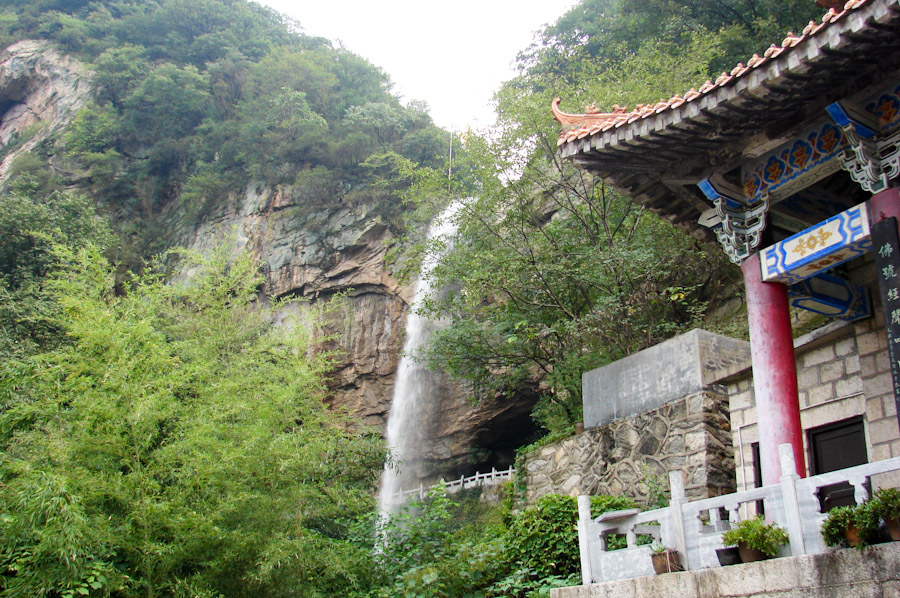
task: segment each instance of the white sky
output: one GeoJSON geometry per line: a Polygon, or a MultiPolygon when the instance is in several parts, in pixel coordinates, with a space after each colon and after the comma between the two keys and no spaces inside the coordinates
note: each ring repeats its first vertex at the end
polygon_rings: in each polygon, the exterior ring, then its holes
{"type": "Polygon", "coordinates": [[[436,125],[459,132],[470,126],[476,129],[493,123],[493,115],[490,99],[502,82],[515,75],[513,64],[516,54],[532,43],[534,33],[545,24],[556,22],[577,0],[446,0],[439,2],[427,0],[256,0],[298,20],[307,34],[327,38],[360,55],[386,72],[394,84],[393,91],[405,101],[425,100],[436,125]]]}

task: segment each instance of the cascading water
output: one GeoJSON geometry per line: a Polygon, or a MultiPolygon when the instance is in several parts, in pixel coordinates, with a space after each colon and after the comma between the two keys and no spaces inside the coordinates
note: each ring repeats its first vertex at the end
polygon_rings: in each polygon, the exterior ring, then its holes
{"type": "MultiPolygon", "coordinates": [[[[439,323],[418,314],[417,309],[433,292],[430,275],[441,256],[440,252],[429,251],[423,261],[415,287],[413,300],[407,318],[405,339],[402,356],[396,372],[395,384],[385,436],[395,463],[388,462],[381,477],[379,493],[380,512],[385,515],[396,509],[400,504],[399,494],[402,490],[418,485],[424,462],[423,446],[430,424],[430,416],[436,411],[440,397],[440,382],[441,374],[428,370],[425,364],[416,362],[415,356],[426,344],[439,323]]],[[[448,240],[456,233],[456,216],[462,204],[458,201],[450,204],[432,224],[428,232],[429,242],[448,240]]],[[[449,243],[444,241],[444,252],[449,248],[449,243]]]]}

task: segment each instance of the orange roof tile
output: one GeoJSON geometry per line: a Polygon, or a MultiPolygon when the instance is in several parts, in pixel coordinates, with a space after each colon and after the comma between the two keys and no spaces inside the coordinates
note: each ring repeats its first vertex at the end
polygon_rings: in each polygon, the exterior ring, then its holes
{"type": "Polygon", "coordinates": [[[707,81],[697,90],[693,88],[683,95],[676,94],[668,100],[661,100],[653,105],[640,104],[630,111],[617,105],[613,107],[613,112],[603,113],[592,106],[583,114],[573,114],[562,112],[559,108],[560,98],[555,98],[552,104],[552,110],[556,120],[570,129],[562,131],[557,142],[560,145],[628,124],[673,109],[707,95],[720,88],[733,84],[739,79],[819,33],[833,23],[837,22],[850,13],[859,9],[873,0],[847,0],[841,9],[829,8],[819,23],[811,20],[804,28],[800,36],[790,31],[779,46],[772,44],[762,55],[754,54],[745,64],[739,63],[728,73],[724,72],[718,76],[714,82],[707,81]]]}

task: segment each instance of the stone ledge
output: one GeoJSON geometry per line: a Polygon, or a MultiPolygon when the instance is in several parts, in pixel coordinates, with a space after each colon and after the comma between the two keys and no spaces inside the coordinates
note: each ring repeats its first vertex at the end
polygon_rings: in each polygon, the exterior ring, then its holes
{"type": "Polygon", "coordinates": [[[704,391],[719,391],[714,381],[722,376],[721,372],[743,367],[750,359],[749,343],[699,329],[695,329],[664,342],[583,374],[582,379],[585,429],[597,428],[618,420],[659,408],[669,402],[704,391]]]}
{"type": "Polygon", "coordinates": [[[895,542],[870,547],[862,551],[854,549],[842,549],[821,554],[773,559],[761,562],[654,576],[551,590],[551,598],[651,598],[663,597],[692,598],[760,598],[774,596],[782,598],[846,598],[858,596],[887,597],[900,596],[900,543],[895,542]]]}

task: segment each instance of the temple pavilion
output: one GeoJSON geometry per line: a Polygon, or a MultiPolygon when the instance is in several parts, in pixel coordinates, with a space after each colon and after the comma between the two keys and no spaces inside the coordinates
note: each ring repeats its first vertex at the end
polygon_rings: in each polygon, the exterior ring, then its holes
{"type": "Polygon", "coordinates": [[[777,446],[791,443],[799,476],[819,472],[828,462],[849,464],[900,456],[897,401],[900,396],[900,245],[897,226],[900,209],[900,0],[851,0],[845,3],[827,2],[825,17],[702,86],[658,103],[604,112],[566,113],[555,99],[552,110],[563,127],[558,142],[561,155],[612,183],[634,201],[697,236],[715,242],[743,270],[752,356],[752,398],[758,432],[757,464],[764,485],[777,482],[781,475],[777,446]],[[822,384],[822,379],[798,381],[798,365],[790,318],[790,306],[816,312],[837,323],[827,329],[835,341],[822,359],[844,360],[829,388],[839,388],[841,379],[853,375],[860,380],[854,390],[824,398],[834,418],[811,429],[800,421],[806,395],[803,384],[822,384]],[[841,410],[838,402],[853,399],[855,407],[841,410]]]}

